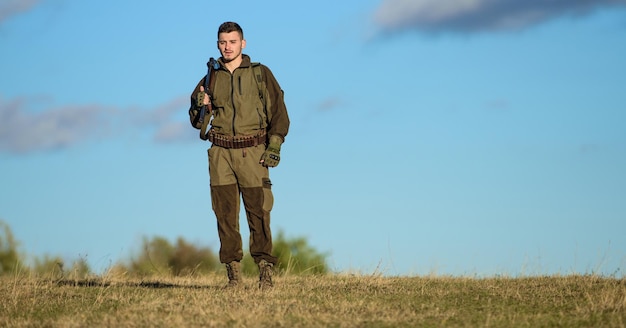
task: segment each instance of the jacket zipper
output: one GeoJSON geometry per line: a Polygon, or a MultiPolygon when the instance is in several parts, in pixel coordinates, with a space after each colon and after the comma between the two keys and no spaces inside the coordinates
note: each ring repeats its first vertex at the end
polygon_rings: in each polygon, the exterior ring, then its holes
{"type": "Polygon", "coordinates": [[[235,104],[235,99],[234,92],[235,94],[234,77],[234,71],[231,75],[231,101],[233,109],[232,127],[233,135],[234,136],[236,135],[235,124],[236,113],[237,111],[235,104]]]}

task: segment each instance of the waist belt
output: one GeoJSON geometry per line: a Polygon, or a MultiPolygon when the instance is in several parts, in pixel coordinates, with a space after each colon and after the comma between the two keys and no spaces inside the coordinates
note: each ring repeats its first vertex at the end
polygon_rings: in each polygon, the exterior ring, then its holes
{"type": "Polygon", "coordinates": [[[208,140],[215,145],[226,148],[230,148],[235,149],[251,147],[266,143],[267,137],[266,131],[263,131],[258,134],[254,135],[236,136],[232,136],[217,134],[211,129],[208,134],[208,140]]]}

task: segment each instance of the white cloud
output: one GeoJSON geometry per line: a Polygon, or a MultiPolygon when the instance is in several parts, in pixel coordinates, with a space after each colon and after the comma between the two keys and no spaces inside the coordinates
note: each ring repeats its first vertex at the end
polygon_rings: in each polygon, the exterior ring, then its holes
{"type": "Polygon", "coordinates": [[[39,0],[0,0],[0,24],[7,19],[20,13],[27,11],[31,9],[41,1],[39,0]]]}
{"type": "Polygon", "coordinates": [[[318,110],[323,111],[333,110],[334,109],[341,106],[344,102],[338,97],[330,97],[325,99],[317,106],[318,110]]]}
{"type": "Polygon", "coordinates": [[[157,130],[154,135],[154,141],[160,143],[166,143],[179,141],[192,140],[199,140],[198,131],[192,128],[191,125],[186,122],[170,122],[160,126],[157,130]]]}
{"type": "MultiPolygon", "coordinates": [[[[154,134],[153,140],[157,142],[172,141],[188,139],[184,133],[183,125],[175,116],[182,111],[187,112],[185,105],[180,97],[154,109],[127,108],[129,109],[111,108],[98,105],[80,105],[56,107],[51,107],[47,104],[35,104],[45,109],[41,111],[30,111],[26,103],[33,103],[31,98],[29,102],[21,98],[5,101],[0,96],[0,151],[6,151],[16,153],[25,153],[35,151],[67,148],[89,140],[117,137],[127,131],[138,129],[147,129],[154,134]]],[[[189,124],[188,129],[193,130],[189,124]]]]}
{"type": "Polygon", "coordinates": [[[22,99],[17,99],[7,103],[0,102],[0,150],[22,153],[38,149],[50,149],[63,148],[102,133],[104,126],[108,123],[101,119],[102,114],[108,110],[95,106],[79,106],[58,108],[50,111],[36,112],[29,112],[25,110],[26,101],[22,99]]]}
{"type": "Polygon", "coordinates": [[[406,30],[417,30],[427,32],[466,32],[522,29],[564,15],[583,15],[599,8],[613,6],[626,6],[626,0],[491,0],[383,0],[380,6],[374,13],[374,20],[384,32],[396,32],[406,30]]]}

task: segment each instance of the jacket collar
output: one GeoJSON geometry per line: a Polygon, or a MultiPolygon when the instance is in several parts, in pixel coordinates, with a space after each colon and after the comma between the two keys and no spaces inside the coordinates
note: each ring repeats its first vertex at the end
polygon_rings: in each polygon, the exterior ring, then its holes
{"type": "MultiPolygon", "coordinates": [[[[244,68],[250,67],[251,65],[251,60],[249,56],[245,54],[242,54],[242,61],[239,67],[244,68]]],[[[218,64],[219,63],[221,67],[225,67],[224,66],[223,58],[221,56],[218,60],[218,64]]]]}

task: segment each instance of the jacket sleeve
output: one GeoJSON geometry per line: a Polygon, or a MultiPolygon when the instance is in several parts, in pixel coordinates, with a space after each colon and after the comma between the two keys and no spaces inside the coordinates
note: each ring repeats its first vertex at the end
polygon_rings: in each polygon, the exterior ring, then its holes
{"type": "Polygon", "coordinates": [[[270,69],[264,65],[262,65],[263,73],[263,78],[266,85],[268,95],[270,98],[270,107],[266,110],[271,112],[271,119],[268,125],[268,136],[276,135],[280,136],[284,141],[289,129],[290,122],[284,100],[284,93],[270,69]]]}

